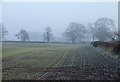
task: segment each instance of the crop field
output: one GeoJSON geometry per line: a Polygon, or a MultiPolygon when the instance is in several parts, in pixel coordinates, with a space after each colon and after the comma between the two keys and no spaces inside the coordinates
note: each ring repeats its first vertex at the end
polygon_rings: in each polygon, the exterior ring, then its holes
{"type": "Polygon", "coordinates": [[[5,80],[61,80],[90,80],[88,79],[95,80],[116,80],[120,79],[119,73],[120,73],[119,67],[120,69],[120,64],[118,60],[112,58],[108,55],[105,55],[100,48],[95,48],[88,44],[58,44],[36,43],[3,43],[2,48],[2,79],[5,80]]]}

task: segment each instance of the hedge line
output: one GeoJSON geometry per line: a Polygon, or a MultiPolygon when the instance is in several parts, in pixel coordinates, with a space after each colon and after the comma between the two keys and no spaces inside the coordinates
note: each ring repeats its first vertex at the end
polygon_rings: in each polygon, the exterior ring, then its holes
{"type": "Polygon", "coordinates": [[[95,47],[99,47],[97,46],[107,48],[111,50],[116,53],[120,53],[120,41],[110,42],[106,42],[98,41],[94,41],[96,42],[92,42],[92,45],[95,47]]]}

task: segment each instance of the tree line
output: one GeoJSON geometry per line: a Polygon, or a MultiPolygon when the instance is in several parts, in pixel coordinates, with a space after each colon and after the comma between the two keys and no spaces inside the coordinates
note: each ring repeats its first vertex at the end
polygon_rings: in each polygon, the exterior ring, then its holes
{"type": "MultiPolygon", "coordinates": [[[[115,22],[112,19],[108,18],[101,18],[97,19],[94,23],[89,23],[87,27],[87,28],[82,24],[77,23],[73,22],[71,22],[63,33],[63,34],[67,39],[73,43],[77,42],[75,41],[79,39],[80,40],[87,38],[87,36],[91,36],[92,37],[92,41],[98,40],[99,41],[113,40],[118,39],[119,36],[120,38],[120,35],[117,30],[115,26],[115,22]]],[[[21,29],[16,35],[15,33],[15,37],[21,41],[30,41],[29,34],[25,29],[21,29]]],[[[50,43],[52,39],[54,39],[51,27],[50,28],[49,26],[45,28],[45,32],[43,34],[43,40],[49,43],[49,41],[50,43]]],[[[1,32],[2,30],[2,33],[0,37],[3,41],[4,40],[6,35],[8,35],[8,32],[5,27],[1,24],[0,27],[2,28],[1,32]]]]}

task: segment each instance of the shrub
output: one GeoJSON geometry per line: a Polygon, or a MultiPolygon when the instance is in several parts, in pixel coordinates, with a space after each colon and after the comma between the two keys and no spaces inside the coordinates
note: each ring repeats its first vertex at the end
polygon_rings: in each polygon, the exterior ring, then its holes
{"type": "Polygon", "coordinates": [[[117,53],[120,52],[120,44],[116,44],[113,48],[113,52],[117,53]]]}
{"type": "Polygon", "coordinates": [[[95,47],[96,47],[100,44],[98,42],[94,42],[93,45],[95,47]]]}

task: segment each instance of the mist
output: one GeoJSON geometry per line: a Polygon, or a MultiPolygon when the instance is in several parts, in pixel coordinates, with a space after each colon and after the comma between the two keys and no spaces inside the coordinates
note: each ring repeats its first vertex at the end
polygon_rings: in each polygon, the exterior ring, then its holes
{"type": "Polygon", "coordinates": [[[2,22],[4,26],[8,31],[9,34],[6,36],[6,40],[12,41],[13,40],[17,40],[15,36],[15,34],[19,32],[20,29],[24,29],[28,31],[30,36],[30,39],[33,41],[42,41],[43,39],[42,37],[46,27],[49,26],[51,27],[55,42],[56,41],[66,41],[65,36],[64,38],[63,33],[68,26],[70,22],[74,22],[79,23],[85,25],[86,29],[90,29],[86,26],[88,26],[88,23],[92,23],[96,21],[98,18],[105,17],[109,18],[114,20],[116,28],[118,28],[118,3],[108,2],[98,2],[100,3],[94,2],[90,2],[86,3],[80,2],[43,2],[22,2],[16,3],[18,2],[4,2],[2,5],[2,22]]]}

